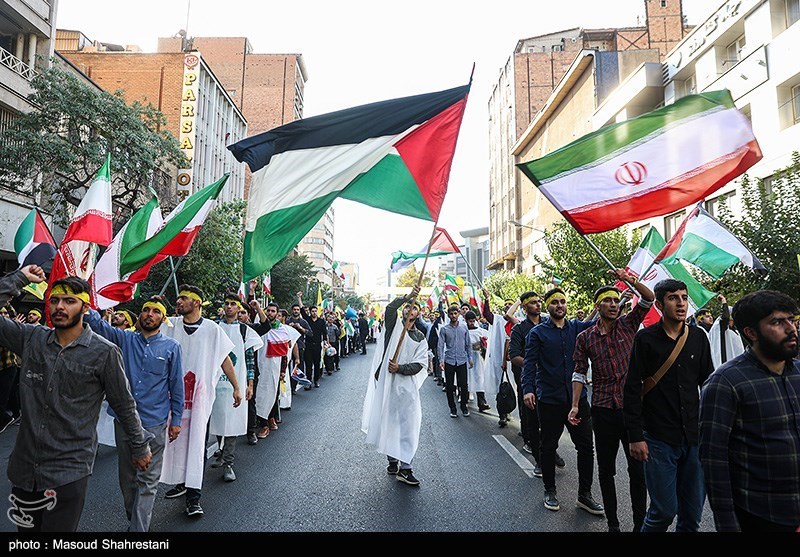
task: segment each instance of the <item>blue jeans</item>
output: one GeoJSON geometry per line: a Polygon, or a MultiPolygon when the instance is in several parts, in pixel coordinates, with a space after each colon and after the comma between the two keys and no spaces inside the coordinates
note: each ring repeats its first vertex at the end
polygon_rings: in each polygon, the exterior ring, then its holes
{"type": "Polygon", "coordinates": [[[698,445],[688,445],[685,441],[679,446],[672,445],[656,439],[645,433],[644,438],[647,443],[649,456],[644,468],[647,488],[650,498],[650,505],[644,520],[642,532],[666,532],[677,515],[676,532],[698,532],[705,499],[704,477],[699,456],[698,445]]]}

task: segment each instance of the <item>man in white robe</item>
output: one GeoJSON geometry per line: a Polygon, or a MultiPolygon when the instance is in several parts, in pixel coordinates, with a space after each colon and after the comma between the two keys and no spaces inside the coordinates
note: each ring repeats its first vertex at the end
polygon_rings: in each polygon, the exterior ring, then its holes
{"type": "Polygon", "coordinates": [[[284,309],[280,309],[278,313],[278,318],[289,336],[293,363],[289,362],[289,368],[284,374],[280,388],[279,401],[279,410],[290,410],[292,402],[291,376],[293,371],[301,367],[301,358],[300,356],[298,342],[302,335],[296,328],[286,323],[289,318],[289,312],[284,309]]]}
{"type": "Polygon", "coordinates": [[[722,303],[722,314],[712,324],[709,330],[707,330],[711,352],[712,361],[715,369],[719,368],[723,364],[744,353],[745,349],[741,338],[738,332],[733,328],[733,324],[730,316],[731,309],[727,304],[726,298],[721,294],[716,297],[722,303]]]}
{"type": "MultiPolygon", "coordinates": [[[[229,399],[232,395],[233,387],[223,372],[216,387],[216,397],[213,404],[209,426],[209,434],[217,436],[219,450],[215,453],[216,459],[211,468],[223,468],[223,479],[227,482],[235,481],[236,477],[233,467],[237,437],[247,433],[247,424],[248,406],[243,404],[236,407],[230,406],[229,399]]],[[[225,295],[223,308],[224,316],[219,325],[234,344],[234,348],[229,355],[234,367],[238,383],[247,385],[245,399],[249,401],[253,392],[255,351],[263,346],[263,342],[255,331],[239,320],[239,311],[245,307],[236,293],[230,292],[225,295]]]]}
{"type": "Polygon", "coordinates": [[[220,326],[211,320],[202,318],[201,311],[204,296],[199,288],[188,285],[181,285],[175,306],[179,317],[169,317],[170,325],[162,325],[162,333],[178,341],[182,347],[183,359],[185,402],[181,425],[181,435],[165,448],[161,483],[177,484],[165,494],[166,499],[186,496],[186,512],[189,517],[203,516],[203,510],[199,503],[205,465],[208,430],[207,426],[216,395],[216,387],[220,377],[219,370],[221,366],[233,388],[233,406],[238,407],[242,400],[237,377],[231,360],[228,356],[234,345],[220,326]]]}
{"type": "Polygon", "coordinates": [[[257,434],[259,438],[265,438],[271,430],[277,429],[277,421],[279,417],[279,406],[280,384],[285,378],[289,362],[292,340],[296,341],[298,336],[291,336],[290,331],[297,333],[293,329],[282,324],[278,317],[279,307],[274,303],[269,303],[264,310],[257,300],[250,300],[250,306],[257,312],[260,322],[255,327],[256,333],[260,335],[264,344],[263,349],[258,351],[257,360],[260,374],[258,387],[256,391],[256,411],[257,417],[268,422],[257,434]]]}
{"type": "Polygon", "coordinates": [[[420,312],[420,305],[415,301],[420,289],[416,285],[408,297],[398,297],[386,307],[383,342],[378,344],[369,379],[362,415],[362,430],[367,434],[366,443],[388,458],[387,474],[396,475],[397,480],[410,486],[419,486],[419,481],[413,476],[412,463],[418,447],[422,416],[419,390],[427,375],[421,371],[427,368],[428,348],[424,334],[413,326],[420,312]],[[401,326],[397,327],[398,308],[405,302],[411,302],[403,309],[401,326]],[[392,360],[399,344],[400,348],[397,358],[392,360]]]}
{"type": "Polygon", "coordinates": [[[477,325],[477,315],[471,310],[465,313],[465,317],[470,337],[471,348],[473,355],[474,366],[468,369],[468,384],[471,392],[475,393],[475,396],[479,412],[484,412],[490,408],[486,400],[485,391],[486,380],[485,376],[486,370],[486,352],[488,345],[489,333],[481,327],[477,325]]]}

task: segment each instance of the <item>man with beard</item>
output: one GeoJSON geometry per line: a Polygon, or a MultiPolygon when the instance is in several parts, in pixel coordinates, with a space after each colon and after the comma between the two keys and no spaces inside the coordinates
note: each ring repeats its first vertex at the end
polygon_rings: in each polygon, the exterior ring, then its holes
{"type": "Polygon", "coordinates": [[[647,500],[643,463],[631,457],[622,408],[624,386],[634,337],[653,304],[654,296],[650,289],[620,269],[616,269],[616,278],[633,285],[640,299],[635,308],[625,316],[620,316],[620,309],[625,300],[614,286],[603,286],[594,293],[595,308],[600,316],[596,324],[577,336],[574,355],[575,367],[572,379],[573,393],[569,421],[576,426],[580,420],[577,416],[586,400],[582,397],[591,360],[592,376],[591,414],[597,452],[598,476],[609,532],[620,532],[615,481],[617,454],[621,443],[626,457],[635,532],[641,531],[647,500]]]}
{"type": "Polygon", "coordinates": [[[129,332],[105,321],[97,311],[90,309],[85,320],[93,331],[121,348],[126,373],[143,427],[154,436],[150,443],[152,459],[147,470],[141,471],[133,467],[129,439],[113,411],[109,410],[109,414],[115,418],[113,423],[115,443],[119,453],[118,466],[119,481],[127,517],[130,522],[129,531],[145,533],[149,530],[156,492],[161,474],[167,434],[171,443],[181,432],[181,421],[184,405],[184,390],[181,347],[176,341],[163,335],[159,330],[167,315],[167,310],[161,298],[153,296],[143,305],[139,317],[139,331],[129,332]]]}
{"type": "Polygon", "coordinates": [[[118,310],[112,314],[111,321],[111,325],[121,330],[127,330],[132,331],[134,328],[134,320],[132,315],[129,311],[125,310],[118,310]]]}
{"type": "Polygon", "coordinates": [[[446,394],[451,418],[458,418],[455,392],[457,383],[460,396],[460,404],[463,416],[468,417],[470,413],[467,406],[469,394],[467,379],[467,364],[471,368],[475,365],[472,356],[471,343],[467,327],[457,305],[451,305],[447,311],[450,322],[440,329],[437,348],[440,367],[445,373],[446,394]]]}
{"type": "MultiPolygon", "coordinates": [[[[310,327],[308,323],[301,314],[302,296],[302,292],[297,293],[298,302],[291,305],[291,313],[286,321],[286,325],[292,327],[301,335],[298,340],[296,345],[298,349],[300,362],[300,369],[305,372],[306,371],[304,362],[305,348],[305,341],[306,335],[310,327]]],[[[292,389],[296,388],[296,382],[292,379],[292,389]]]]}
{"type": "MultiPolygon", "coordinates": [[[[308,378],[313,380],[315,387],[319,387],[319,381],[322,375],[321,358],[322,360],[322,348],[326,332],[326,321],[318,316],[318,308],[315,306],[310,306],[307,317],[308,327],[305,340],[306,344],[305,357],[305,373],[308,378]]],[[[304,390],[310,390],[309,385],[304,390]]]]}
{"type": "Polygon", "coordinates": [[[686,284],[673,278],[657,282],[654,289],[656,306],[663,316],[660,321],[639,331],[635,337],[623,397],[623,410],[632,457],[645,463],[645,479],[650,502],[641,532],[665,532],[677,516],[676,532],[698,531],[704,503],[703,474],[698,451],[699,389],[713,370],[707,335],[700,328],[686,324],[688,297],[686,284]]]}
{"type": "Polygon", "coordinates": [[[707,491],[717,531],[793,532],[800,523],[800,367],[798,360],[798,305],[792,298],[780,292],[765,290],[747,295],[735,304],[732,313],[735,325],[750,346],[747,351],[719,367],[707,380],[702,390],[700,408],[700,453],[707,491]]]}
{"type": "Polygon", "coordinates": [[[595,324],[576,320],[567,320],[567,300],[562,288],[553,288],[544,294],[544,303],[549,315],[549,319],[537,325],[528,333],[521,377],[524,404],[527,408],[538,411],[540,430],[540,461],[545,494],[544,499],[545,508],[552,511],[559,511],[560,507],[556,491],[555,474],[557,447],[565,425],[577,452],[578,476],[579,481],[577,507],[595,515],[603,515],[603,507],[592,498],[591,491],[593,477],[594,457],[591,418],[584,394],[579,417],[581,422],[576,425],[569,422],[572,397],[572,377],[575,366],[573,356],[577,335],[595,324]]]}
{"type": "Polygon", "coordinates": [[[179,292],[175,307],[179,317],[171,317],[162,327],[162,333],[178,341],[182,348],[183,377],[185,394],[184,407],[181,423],[182,435],[166,447],[161,482],[178,484],[165,493],[166,498],[186,497],[186,514],[191,517],[201,517],[204,511],[199,504],[205,465],[209,418],[216,396],[216,387],[220,377],[220,366],[231,384],[234,408],[238,408],[242,400],[238,379],[229,354],[234,346],[222,328],[211,320],[202,318],[203,292],[197,287],[185,284],[179,287],[179,292]]]}
{"type": "MultiPolygon", "coordinates": [[[[22,422],[8,465],[7,473],[12,485],[8,515],[21,532],[76,531],[80,519],[97,448],[96,426],[104,396],[114,411],[130,445],[128,454],[137,470],[146,471],[152,457],[148,443],[152,435],[143,429],[129,387],[119,349],[83,324],[83,315],[89,308],[90,283],[76,277],[68,277],[52,283],[48,306],[53,329],[0,318],[0,344],[22,356],[20,387],[22,422]]],[[[26,285],[44,282],[44,272],[39,266],[29,265],[0,280],[0,306],[4,305],[26,285]]]]}
{"type": "Polygon", "coordinates": [[[26,316],[26,323],[34,325],[43,325],[41,322],[42,317],[42,313],[39,309],[35,308],[29,311],[26,316]]]}

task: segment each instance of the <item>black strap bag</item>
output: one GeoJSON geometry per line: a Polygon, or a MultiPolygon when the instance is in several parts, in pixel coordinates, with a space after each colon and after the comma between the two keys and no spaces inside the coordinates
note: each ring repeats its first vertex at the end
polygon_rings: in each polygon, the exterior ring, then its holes
{"type": "Polygon", "coordinates": [[[496,397],[496,407],[499,414],[508,414],[515,410],[517,403],[517,398],[514,390],[508,378],[507,371],[503,370],[503,379],[500,383],[496,397]]]}

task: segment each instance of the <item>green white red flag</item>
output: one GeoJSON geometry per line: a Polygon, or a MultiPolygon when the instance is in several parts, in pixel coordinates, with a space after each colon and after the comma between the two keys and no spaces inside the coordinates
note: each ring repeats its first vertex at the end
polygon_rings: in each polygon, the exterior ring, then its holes
{"type": "Polygon", "coordinates": [[[392,272],[397,272],[411,265],[416,259],[428,257],[435,257],[447,255],[460,252],[459,248],[444,228],[439,227],[435,227],[433,238],[429,243],[430,247],[427,244],[417,251],[413,252],[396,251],[392,253],[393,258],[391,266],[392,272]]]}

